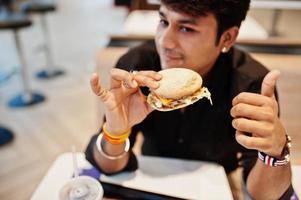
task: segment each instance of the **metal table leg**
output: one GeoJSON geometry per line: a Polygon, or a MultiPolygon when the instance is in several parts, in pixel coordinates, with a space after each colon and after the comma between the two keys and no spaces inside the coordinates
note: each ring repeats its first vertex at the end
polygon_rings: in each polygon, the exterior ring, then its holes
{"type": "Polygon", "coordinates": [[[42,70],[37,73],[37,77],[41,79],[48,79],[56,77],[64,74],[64,71],[60,69],[54,67],[53,57],[50,48],[50,40],[49,31],[48,31],[46,15],[44,14],[42,14],[40,18],[41,22],[41,25],[44,36],[45,43],[44,47],[46,60],[46,66],[47,68],[42,70]]]}
{"type": "Polygon", "coordinates": [[[15,68],[14,70],[12,70],[8,72],[0,71],[0,84],[7,81],[9,79],[16,73],[16,72],[15,68]]]}
{"type": "Polygon", "coordinates": [[[274,36],[278,36],[277,27],[281,11],[282,10],[276,9],[274,11],[273,9],[272,18],[272,22],[269,33],[269,36],[273,37],[274,36]]]}
{"type": "Polygon", "coordinates": [[[46,98],[42,95],[37,93],[33,93],[30,88],[29,85],[27,73],[27,65],[25,61],[24,55],[22,51],[22,47],[21,47],[19,38],[17,30],[14,30],[14,34],[16,46],[17,51],[20,62],[20,66],[21,66],[20,70],[23,87],[23,91],[19,94],[11,99],[9,102],[9,106],[12,107],[23,107],[32,105],[43,102],[46,98]]]}

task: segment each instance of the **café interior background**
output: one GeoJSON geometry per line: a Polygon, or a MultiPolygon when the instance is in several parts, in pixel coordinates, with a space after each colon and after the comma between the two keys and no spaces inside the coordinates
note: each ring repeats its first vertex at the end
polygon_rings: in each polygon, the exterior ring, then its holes
{"type": "MultiPolygon", "coordinates": [[[[84,151],[90,136],[94,134],[100,126],[103,109],[98,100],[92,93],[89,86],[89,78],[92,72],[96,70],[98,52],[107,46],[112,34],[120,34],[123,30],[123,25],[128,13],[128,8],[121,6],[115,6],[112,0],[57,0],[57,11],[47,14],[47,24],[50,34],[50,45],[56,67],[65,71],[64,75],[48,80],[40,80],[34,75],[45,67],[45,54],[41,49],[44,39],[41,29],[40,15],[31,15],[32,25],[19,31],[20,39],[28,69],[27,71],[29,86],[33,92],[37,92],[45,96],[46,100],[40,104],[19,108],[8,107],[8,102],[20,92],[23,88],[17,54],[12,30],[0,29],[0,74],[12,74],[9,78],[0,82],[0,126],[10,129],[14,134],[14,140],[10,143],[0,147],[0,199],[12,200],[21,199],[29,199],[56,157],[65,152],[70,151],[72,144],[76,146],[77,151],[84,151]]],[[[280,96],[283,101],[281,111],[285,118],[285,125],[292,133],[294,141],[292,156],[292,163],[301,165],[301,148],[300,122],[301,116],[298,110],[300,106],[301,65],[281,69],[288,71],[286,79],[281,82],[287,88],[286,93],[290,97],[280,96]],[[290,113],[284,109],[290,109],[290,113]]],[[[300,54],[301,42],[301,10],[282,10],[277,19],[277,29],[278,35],[274,37],[275,41],[294,41],[299,48],[300,54]]],[[[266,9],[252,9],[249,13],[266,31],[270,29],[273,11],[266,9]]]]}

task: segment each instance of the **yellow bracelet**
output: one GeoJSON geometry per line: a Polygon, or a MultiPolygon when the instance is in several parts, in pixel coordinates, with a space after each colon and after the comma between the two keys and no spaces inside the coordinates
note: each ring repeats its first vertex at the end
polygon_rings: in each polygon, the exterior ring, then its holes
{"type": "Polygon", "coordinates": [[[125,141],[129,136],[131,132],[131,129],[130,129],[122,134],[118,136],[114,136],[109,133],[106,128],[106,121],[103,125],[103,130],[102,128],[104,135],[104,137],[109,143],[114,144],[121,144],[125,142],[125,141]]]}

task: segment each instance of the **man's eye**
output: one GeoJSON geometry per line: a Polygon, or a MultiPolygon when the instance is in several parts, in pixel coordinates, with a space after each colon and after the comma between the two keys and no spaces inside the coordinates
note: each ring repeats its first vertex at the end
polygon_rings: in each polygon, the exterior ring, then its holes
{"type": "Polygon", "coordinates": [[[168,22],[166,20],[162,19],[160,19],[160,23],[159,21],[160,25],[167,26],[168,24],[168,22]]]}
{"type": "Polygon", "coordinates": [[[183,32],[193,32],[194,30],[190,28],[186,27],[180,27],[180,30],[183,32]]]}

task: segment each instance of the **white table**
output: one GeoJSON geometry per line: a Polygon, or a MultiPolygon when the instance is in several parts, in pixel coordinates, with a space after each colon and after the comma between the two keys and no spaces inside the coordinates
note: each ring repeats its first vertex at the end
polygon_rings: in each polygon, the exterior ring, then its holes
{"type": "MultiPolygon", "coordinates": [[[[165,192],[164,195],[172,195],[187,199],[205,199],[209,200],[216,199],[221,199],[225,200],[232,199],[232,196],[225,173],[222,167],[218,165],[206,162],[190,161],[185,161],[177,159],[168,159],[144,156],[138,156],[139,168],[135,173],[122,173],[118,175],[107,177],[109,176],[101,175],[100,180],[103,182],[111,183],[135,189],[145,190],[149,192],[160,193],[165,192]]],[[[73,173],[72,157],[72,153],[65,153],[58,157],[52,165],[33,194],[31,200],[58,200],[58,192],[65,182],[69,180],[73,173]]],[[[293,175],[292,180],[294,188],[299,197],[301,196],[301,166],[295,166],[291,166],[293,175]]],[[[83,153],[78,153],[77,157],[79,168],[89,168],[92,166],[86,161],[83,153]]]]}
{"type": "Polygon", "coordinates": [[[283,9],[296,10],[300,10],[301,8],[301,1],[299,0],[252,0],[251,3],[251,8],[264,9],[283,9]]]}
{"type": "MultiPolygon", "coordinates": [[[[279,11],[282,10],[300,10],[301,8],[301,1],[299,0],[251,0],[251,4],[250,5],[251,9],[270,9],[274,11],[273,14],[271,25],[271,27],[268,33],[269,36],[273,36],[277,35],[276,30],[277,23],[279,15],[279,11]]],[[[146,1],[150,4],[160,4],[160,1],[158,0],[148,0],[146,1]]]]}
{"type": "MultiPolygon", "coordinates": [[[[299,0],[252,0],[251,3],[251,8],[270,9],[301,9],[301,1],[299,0]]],[[[158,0],[148,0],[146,1],[150,4],[156,4],[156,5],[160,4],[160,1],[158,0]]]]}
{"type": "MultiPolygon", "coordinates": [[[[211,200],[216,199],[231,200],[232,196],[231,192],[224,169],[220,166],[212,163],[195,161],[187,161],[176,159],[167,159],[155,157],[142,156],[138,156],[139,168],[136,172],[128,173],[123,173],[109,177],[101,174],[100,180],[104,182],[116,184],[131,188],[165,195],[169,195],[187,199],[204,199],[211,200]]],[[[69,180],[73,173],[72,158],[71,152],[59,156],[50,168],[32,196],[31,200],[54,200],[58,199],[58,192],[65,182],[69,180]]],[[[91,166],[85,159],[83,153],[78,153],[77,157],[79,168],[90,168],[91,166]]]]}
{"type": "MultiPolygon", "coordinates": [[[[159,20],[159,16],[157,11],[147,10],[135,10],[130,13],[126,19],[124,25],[124,30],[122,34],[125,35],[132,36],[130,35],[141,36],[149,36],[154,37],[159,20]]],[[[238,38],[238,40],[247,39],[266,40],[268,37],[268,32],[255,20],[252,17],[248,16],[244,22],[242,24],[238,38]]]]}

